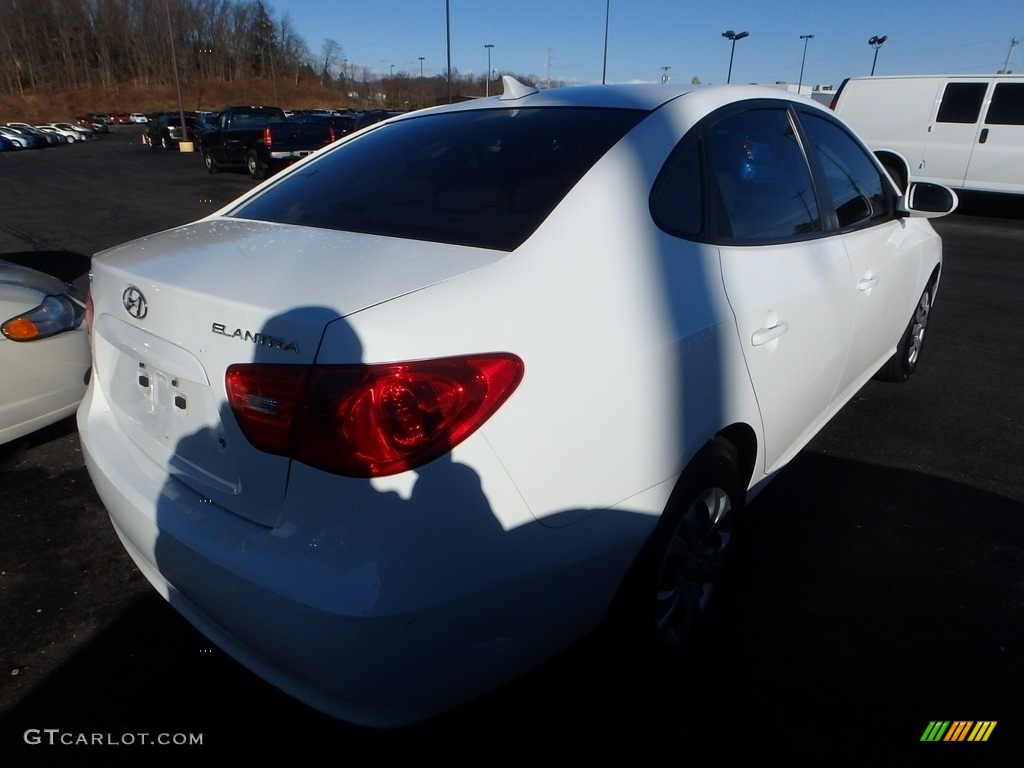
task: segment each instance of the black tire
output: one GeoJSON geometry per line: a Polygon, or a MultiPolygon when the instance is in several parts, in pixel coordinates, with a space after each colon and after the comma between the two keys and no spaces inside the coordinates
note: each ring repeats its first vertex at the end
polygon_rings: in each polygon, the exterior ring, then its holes
{"type": "Polygon", "coordinates": [[[626,633],[646,645],[671,650],[683,647],[699,636],[716,589],[721,580],[729,546],[733,537],[734,518],[743,505],[745,496],[738,470],[737,450],[726,439],[718,437],[708,443],[684,472],[672,494],[665,512],[637,560],[619,596],[619,620],[626,618],[630,624],[626,633]]]}
{"type": "Polygon", "coordinates": [[[248,172],[252,179],[259,180],[266,178],[266,166],[260,160],[257,154],[254,150],[250,150],[246,156],[246,163],[248,172]]]}
{"type": "Polygon", "coordinates": [[[219,169],[218,165],[212,154],[211,150],[204,146],[201,150],[201,155],[205,166],[208,172],[211,174],[217,173],[219,169]]]}
{"type": "Polygon", "coordinates": [[[906,382],[917,371],[925,340],[925,335],[930,318],[932,298],[934,293],[934,281],[924,291],[915,307],[914,312],[897,346],[896,351],[874,377],[879,380],[897,383],[906,382]]]}

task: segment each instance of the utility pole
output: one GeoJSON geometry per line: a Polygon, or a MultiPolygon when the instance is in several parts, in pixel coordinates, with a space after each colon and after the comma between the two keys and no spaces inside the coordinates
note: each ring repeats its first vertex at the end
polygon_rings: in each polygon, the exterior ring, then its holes
{"type": "Polygon", "coordinates": [[[1009,64],[1012,56],[1013,48],[1020,43],[1017,37],[1013,37],[1011,41],[1010,46],[1004,67],[1000,72],[1004,74],[1010,74],[1009,64]]]}

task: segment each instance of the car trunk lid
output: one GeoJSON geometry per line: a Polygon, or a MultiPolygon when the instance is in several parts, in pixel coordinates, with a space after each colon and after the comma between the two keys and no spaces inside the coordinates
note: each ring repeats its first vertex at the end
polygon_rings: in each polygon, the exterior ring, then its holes
{"type": "MultiPolygon", "coordinates": [[[[214,218],[148,237],[97,254],[92,269],[94,372],[121,430],[140,452],[212,501],[260,524],[274,525],[287,487],[289,459],[256,451],[243,436],[227,402],[224,379],[227,367],[237,363],[313,364],[325,327],[339,318],[490,263],[504,253],[254,221],[214,218]]],[[[360,350],[354,349],[352,362],[359,362],[360,350]]]]}

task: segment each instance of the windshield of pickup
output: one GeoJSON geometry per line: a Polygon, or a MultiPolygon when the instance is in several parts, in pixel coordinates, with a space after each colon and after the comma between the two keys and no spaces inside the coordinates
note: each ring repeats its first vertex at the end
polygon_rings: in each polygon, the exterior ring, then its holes
{"type": "Polygon", "coordinates": [[[382,124],[328,151],[232,212],[233,217],[512,251],[528,238],[583,175],[613,145],[648,113],[634,110],[550,107],[469,110],[437,113],[382,124]]]}

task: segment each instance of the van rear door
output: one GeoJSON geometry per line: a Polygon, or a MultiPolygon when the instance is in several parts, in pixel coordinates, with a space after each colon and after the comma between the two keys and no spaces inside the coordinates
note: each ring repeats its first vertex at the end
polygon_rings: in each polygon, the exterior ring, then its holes
{"type": "Polygon", "coordinates": [[[972,153],[963,186],[970,189],[1015,193],[1024,193],[1024,78],[1012,82],[995,82],[976,144],[972,153]]]}

